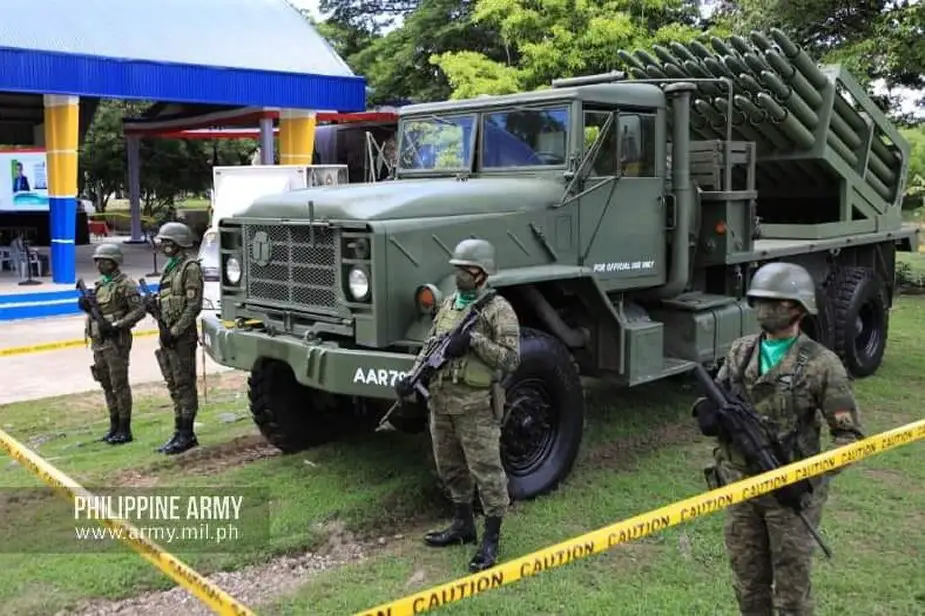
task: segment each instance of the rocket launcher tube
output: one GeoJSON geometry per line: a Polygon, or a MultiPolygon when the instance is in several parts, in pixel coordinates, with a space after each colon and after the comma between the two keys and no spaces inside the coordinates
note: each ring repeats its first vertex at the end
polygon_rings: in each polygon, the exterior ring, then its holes
{"type": "Polygon", "coordinates": [[[663,68],[665,72],[670,78],[683,79],[688,79],[691,77],[685,73],[676,64],[666,63],[663,68]]]}
{"type": "Polygon", "coordinates": [[[674,65],[678,65],[681,63],[676,57],[672,55],[670,51],[664,47],[656,44],[652,48],[656,56],[666,65],[670,64],[674,65]]]}
{"type": "Polygon", "coordinates": [[[829,132],[826,137],[827,143],[831,147],[844,159],[846,163],[854,169],[857,169],[858,159],[847,146],[834,132],[829,132]]]}
{"type": "Polygon", "coordinates": [[[785,85],[777,76],[772,73],[764,70],[760,75],[761,83],[772,92],[777,100],[786,106],[794,115],[798,117],[803,124],[811,129],[815,129],[819,122],[818,116],[790,87],[785,85]]]}
{"type": "Polygon", "coordinates": [[[901,162],[899,157],[891,152],[879,137],[879,133],[875,133],[875,137],[871,140],[873,153],[875,153],[888,168],[893,167],[899,169],[901,165],[901,162]]]}
{"type": "Polygon", "coordinates": [[[671,41],[669,45],[670,50],[680,59],[682,63],[689,60],[695,62],[699,59],[693,54],[682,44],[676,41],[671,41]]]}
{"type": "Polygon", "coordinates": [[[756,31],[752,31],[749,36],[755,46],[763,52],[774,49],[774,45],[763,33],[756,31]]]}
{"type": "Polygon", "coordinates": [[[834,100],[834,112],[851,127],[852,132],[861,132],[866,130],[866,126],[862,118],[840,94],[836,93],[834,100]]]}
{"type": "Polygon", "coordinates": [[[764,110],[758,107],[750,100],[744,96],[735,94],[734,99],[736,106],[748,115],[749,123],[763,138],[755,143],[767,142],[777,149],[786,149],[790,144],[788,140],[769,122],[768,113],[764,110]]]}
{"type": "Polygon", "coordinates": [[[636,68],[640,70],[644,70],[645,65],[638,60],[633,56],[627,52],[623,50],[618,50],[617,53],[620,58],[624,61],[628,68],[636,68]]]}
{"type": "Polygon", "coordinates": [[[715,57],[714,57],[704,59],[703,64],[714,74],[712,75],[718,78],[735,78],[735,74],[731,72],[728,68],[715,57]]]}
{"type": "Polygon", "coordinates": [[[844,120],[838,114],[832,113],[830,127],[835,134],[852,149],[858,148],[863,142],[856,132],[852,130],[844,120]]]}
{"type": "MultiPolygon", "coordinates": [[[[689,75],[699,79],[710,79],[714,78],[710,73],[703,68],[701,64],[689,60],[684,62],[683,68],[689,75]]],[[[702,92],[712,95],[722,93],[721,87],[713,83],[704,83],[697,84],[702,92]]]]}
{"type": "Polygon", "coordinates": [[[742,74],[748,74],[751,72],[749,67],[737,56],[727,55],[723,57],[723,61],[727,68],[734,73],[739,75],[741,79],[742,74]]]}
{"type": "Polygon", "coordinates": [[[790,139],[800,149],[810,149],[814,142],[811,132],[804,126],[799,121],[796,117],[788,113],[778,105],[771,96],[765,93],[759,93],[757,96],[758,103],[767,111],[770,117],[784,135],[790,139]]]}
{"type": "Polygon", "coordinates": [[[806,52],[796,44],[781,30],[777,28],[770,28],[770,34],[786,57],[815,88],[821,89],[829,82],[825,76],[811,59],[806,52]]]}
{"type": "Polygon", "coordinates": [[[746,63],[753,72],[757,74],[764,70],[771,71],[772,69],[769,64],[765,61],[763,57],[755,53],[748,53],[744,55],[744,57],[746,63]]]}
{"type": "Polygon", "coordinates": [[[802,74],[779,53],[775,50],[765,52],[765,58],[775,72],[801,96],[807,103],[810,107],[814,109],[820,106],[822,102],[822,96],[817,89],[810,84],[802,74]]]}
{"type": "Polygon", "coordinates": [[[812,109],[818,108],[822,101],[822,97],[816,89],[790,64],[778,53],[774,50],[765,52],[765,57],[774,70],[799,94],[812,109]]]}
{"type": "Polygon", "coordinates": [[[638,49],[634,50],[634,54],[645,66],[652,65],[658,67],[660,63],[657,58],[650,54],[646,50],[638,49]]]}
{"type": "Polygon", "coordinates": [[[737,55],[735,50],[730,47],[725,41],[714,35],[710,39],[711,44],[716,52],[720,55],[731,56],[737,55]]]}
{"type": "Polygon", "coordinates": [[[693,53],[703,60],[710,58],[714,58],[715,56],[710,49],[698,41],[694,40],[689,45],[693,53]]]}
{"type": "Polygon", "coordinates": [[[895,185],[896,179],[896,174],[888,168],[886,166],[880,158],[879,156],[870,156],[868,162],[869,169],[875,173],[885,184],[895,185]]]}
{"type": "MultiPolygon", "coordinates": [[[[733,130],[738,132],[746,140],[758,143],[763,141],[762,136],[756,132],[749,122],[749,119],[746,113],[738,107],[734,107],[732,114],[732,124],[733,130]]],[[[721,97],[715,97],[712,102],[714,109],[721,113],[725,113],[728,107],[728,100],[721,97]]]]}
{"type": "Polygon", "coordinates": [[[668,79],[669,77],[656,65],[651,64],[646,67],[646,71],[650,78],[657,79],[668,79]]]}
{"type": "Polygon", "coordinates": [[[752,52],[752,47],[747,40],[742,37],[738,35],[732,35],[729,40],[732,46],[740,55],[744,55],[752,52]]]}

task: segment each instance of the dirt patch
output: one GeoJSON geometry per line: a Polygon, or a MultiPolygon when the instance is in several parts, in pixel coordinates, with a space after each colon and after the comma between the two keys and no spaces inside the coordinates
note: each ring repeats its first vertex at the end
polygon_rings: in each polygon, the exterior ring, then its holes
{"type": "MultiPolygon", "coordinates": [[[[375,552],[376,546],[361,543],[339,523],[335,522],[319,529],[326,534],[326,539],[318,549],[300,554],[280,556],[268,562],[243,568],[233,572],[218,572],[207,577],[225,591],[247,606],[256,609],[260,604],[281,598],[297,589],[312,577],[325,570],[364,560],[375,552]]],[[[75,608],[64,610],[55,615],[73,614],[81,616],[174,616],[179,613],[191,616],[206,616],[213,613],[185,588],[178,586],[166,591],[148,592],[132,598],[114,601],[100,600],[85,602],[75,608]]]]}
{"type": "Polygon", "coordinates": [[[150,487],[158,484],[159,478],[154,474],[160,471],[167,470],[199,475],[214,474],[224,470],[258,460],[282,455],[282,452],[266,442],[260,434],[238,436],[228,442],[213,446],[205,445],[154,463],[142,469],[131,469],[118,474],[114,480],[114,486],[150,487]]]}
{"type": "Polygon", "coordinates": [[[621,437],[595,447],[590,451],[582,464],[592,468],[625,469],[631,467],[637,456],[668,446],[692,442],[701,435],[694,425],[686,423],[674,423],[659,426],[640,434],[621,437]]]}
{"type": "Polygon", "coordinates": [[[903,472],[893,469],[863,468],[862,473],[870,478],[875,482],[882,483],[893,486],[901,486],[907,482],[909,478],[903,472]]]}

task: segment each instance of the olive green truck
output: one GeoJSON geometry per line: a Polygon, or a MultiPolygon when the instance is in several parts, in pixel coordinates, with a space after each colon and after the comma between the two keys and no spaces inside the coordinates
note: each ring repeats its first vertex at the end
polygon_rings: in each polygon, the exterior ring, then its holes
{"type": "MultiPolygon", "coordinates": [[[[855,379],[874,374],[883,358],[894,291],[896,251],[917,251],[918,227],[901,223],[901,206],[910,147],[851,75],[839,66],[818,66],[780,31],[719,40],[620,53],[627,71],[559,80],[541,91],[406,106],[400,110],[396,173],[392,181],[311,188],[262,198],[219,224],[222,271],[220,312],[203,316],[204,343],[215,362],[250,372],[249,397],[254,421],[268,441],[287,453],[322,443],[353,429],[372,429],[395,400],[394,384],[410,367],[430,327],[435,303],[454,290],[450,253],[462,238],[483,237],[496,246],[499,271],[489,282],[514,305],[521,323],[521,365],[504,383],[507,398],[501,449],[513,499],[527,499],[552,489],[569,473],[581,443],[586,408],[580,376],[601,376],[630,387],[720,362],[735,338],[759,330],[744,296],[755,269],[765,263],[782,259],[804,265],[817,280],[819,313],[805,322],[805,332],[836,352],[855,379]]],[[[403,413],[393,425],[410,432],[424,429],[424,413],[403,413]]]]}

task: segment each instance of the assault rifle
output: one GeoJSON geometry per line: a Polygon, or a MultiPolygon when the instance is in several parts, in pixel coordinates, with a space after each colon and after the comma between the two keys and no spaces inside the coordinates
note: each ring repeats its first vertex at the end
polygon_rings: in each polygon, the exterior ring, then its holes
{"type": "MultiPolygon", "coordinates": [[[[741,397],[719,386],[699,363],[695,368],[695,375],[706,394],[715,407],[715,417],[698,417],[701,426],[712,423],[716,425],[719,435],[732,443],[736,449],[744,455],[747,464],[753,472],[762,473],[773,471],[793,461],[775,433],[768,430],[753,407],[741,397]]],[[[803,496],[812,492],[812,487],[807,478],[798,482],[781,487],[772,493],[776,500],[785,507],[789,508],[800,518],[828,559],[832,557],[832,552],[804,514],[803,496]]],[[[704,412],[698,408],[697,414],[704,412]]]]}
{"type": "MultiPolygon", "coordinates": [[[[446,355],[446,350],[452,340],[461,336],[468,335],[475,325],[479,314],[479,310],[493,298],[496,292],[492,290],[487,292],[475,302],[460,323],[452,330],[443,334],[430,343],[421,362],[417,366],[407,377],[412,388],[416,394],[419,402],[425,403],[430,399],[429,385],[432,378],[449,360],[446,355]]],[[[399,398],[380,420],[377,430],[384,429],[390,416],[401,406],[403,401],[399,398]]]]}
{"type": "Polygon", "coordinates": [[[76,288],[79,292],[81,300],[85,301],[89,307],[89,313],[92,320],[96,321],[99,328],[100,336],[106,338],[112,335],[113,329],[110,322],[107,321],[103,315],[94,291],[88,289],[83,279],[81,278],[76,281],[76,288]],[[105,321],[106,325],[102,325],[105,321]]]}
{"type": "Polygon", "coordinates": [[[155,297],[151,292],[143,276],[138,282],[143,294],[143,301],[146,312],[154,318],[157,324],[161,340],[165,341],[170,339],[169,329],[164,323],[161,317],[160,308],[155,297]]]}

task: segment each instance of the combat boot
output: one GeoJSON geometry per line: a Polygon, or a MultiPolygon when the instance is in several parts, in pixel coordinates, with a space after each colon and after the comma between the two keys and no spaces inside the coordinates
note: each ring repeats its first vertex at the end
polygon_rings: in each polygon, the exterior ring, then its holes
{"type": "Polygon", "coordinates": [[[118,428],[116,432],[108,442],[113,445],[123,444],[128,443],[133,441],[133,438],[130,427],[130,418],[120,418],[118,422],[118,428]]]}
{"type": "Polygon", "coordinates": [[[97,438],[98,442],[109,442],[110,440],[118,430],[118,414],[110,412],[110,425],[108,433],[102,437],[98,439],[97,438]]]}
{"type": "Polygon", "coordinates": [[[164,453],[168,455],[173,455],[182,453],[194,447],[198,446],[198,441],[193,431],[194,419],[182,419],[180,425],[180,429],[176,439],[165,447],[164,453]]]}
{"type": "Polygon", "coordinates": [[[500,537],[501,517],[486,517],[484,531],[481,546],[469,563],[469,570],[474,573],[487,569],[495,565],[497,559],[497,555],[500,537]]]}
{"type": "Polygon", "coordinates": [[[156,448],[156,452],[163,453],[176,442],[180,435],[182,421],[179,415],[175,415],[175,430],[171,438],[157,449],[156,448]]]}
{"type": "Polygon", "coordinates": [[[455,544],[467,544],[477,542],[477,533],[471,504],[456,504],[454,518],[451,524],[448,528],[438,531],[432,531],[427,533],[424,538],[425,543],[432,547],[443,547],[455,544]]]}

